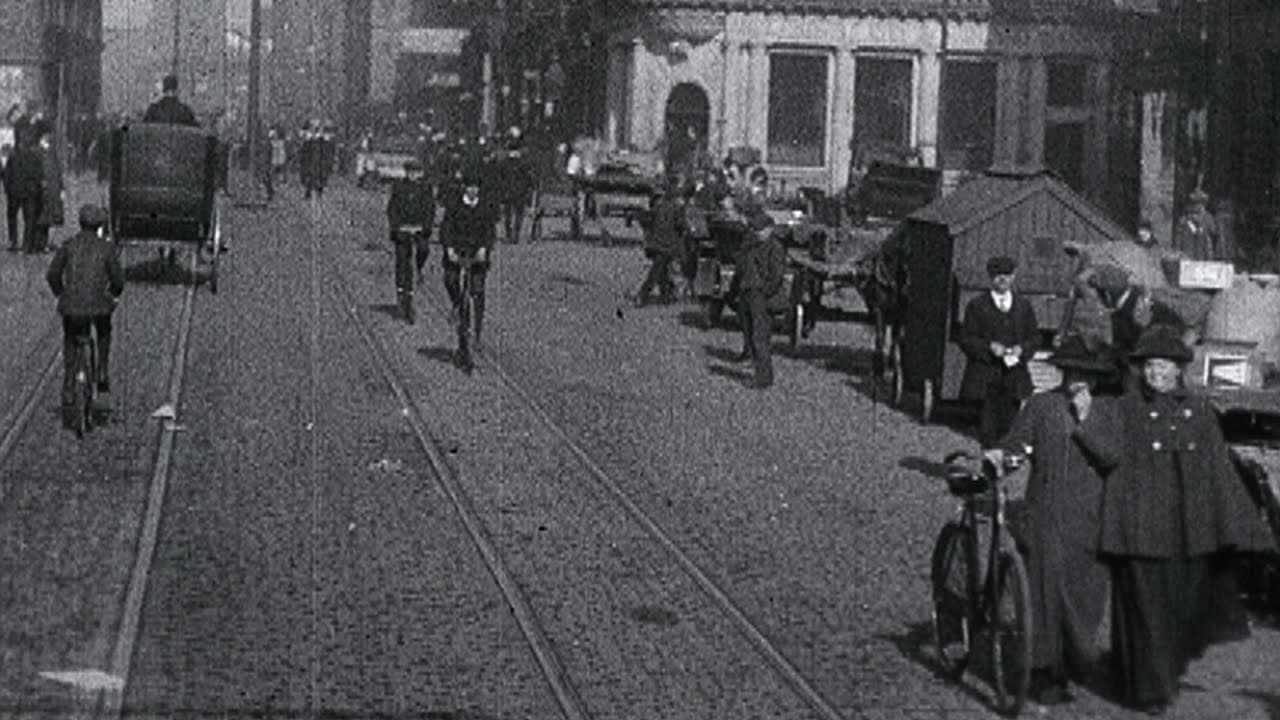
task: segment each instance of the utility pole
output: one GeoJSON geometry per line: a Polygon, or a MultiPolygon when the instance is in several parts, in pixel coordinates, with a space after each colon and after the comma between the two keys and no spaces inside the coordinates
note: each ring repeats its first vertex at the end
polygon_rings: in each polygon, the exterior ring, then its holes
{"type": "Polygon", "coordinates": [[[181,12],[181,0],[173,0],[174,5],[173,20],[173,40],[172,63],[171,74],[177,77],[179,70],[180,62],[179,58],[180,46],[181,12]]]}
{"type": "Polygon", "coordinates": [[[248,170],[251,176],[257,172],[257,158],[260,129],[259,124],[261,45],[261,0],[251,0],[250,21],[250,55],[249,59],[248,100],[246,131],[248,136],[247,147],[248,170]]]}

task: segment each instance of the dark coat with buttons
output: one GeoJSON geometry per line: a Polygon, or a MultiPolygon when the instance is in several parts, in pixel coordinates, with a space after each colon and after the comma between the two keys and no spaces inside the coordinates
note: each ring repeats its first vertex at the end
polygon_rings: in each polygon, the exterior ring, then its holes
{"type": "Polygon", "coordinates": [[[960,398],[968,400],[984,400],[994,384],[1001,383],[1004,391],[1019,399],[1027,398],[1034,388],[1026,365],[1038,349],[1040,334],[1035,312],[1028,300],[1015,291],[1009,313],[1000,313],[990,293],[985,293],[972,299],[967,305],[958,342],[967,359],[959,393],[960,398]],[[1011,368],[1004,365],[1001,359],[990,352],[991,342],[999,342],[1006,346],[1020,346],[1022,350],[1019,363],[1011,368]]]}
{"type": "Polygon", "coordinates": [[[1144,386],[1130,390],[1118,400],[1121,431],[1089,438],[1093,453],[1115,460],[1116,468],[1106,480],[1100,514],[1099,552],[1112,556],[1154,558],[1184,558],[1208,555],[1222,550],[1263,551],[1276,547],[1232,462],[1216,415],[1206,399],[1181,389],[1167,394],[1153,393],[1144,386]]]}

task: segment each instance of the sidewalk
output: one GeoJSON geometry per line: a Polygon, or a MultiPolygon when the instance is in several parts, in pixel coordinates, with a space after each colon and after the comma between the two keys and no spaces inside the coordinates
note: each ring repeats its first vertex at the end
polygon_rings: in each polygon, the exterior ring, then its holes
{"type": "MultiPolygon", "coordinates": [[[[36,382],[50,355],[60,342],[54,301],[44,277],[53,254],[31,255],[0,251],[0,342],[0,405],[3,409],[3,428],[7,428],[29,388],[36,382]]],[[[50,246],[55,248],[78,230],[76,219],[80,206],[90,201],[106,203],[106,186],[98,184],[93,172],[69,177],[66,186],[66,225],[51,230],[50,246]]],[[[4,246],[7,250],[8,240],[6,226],[4,246]]]]}

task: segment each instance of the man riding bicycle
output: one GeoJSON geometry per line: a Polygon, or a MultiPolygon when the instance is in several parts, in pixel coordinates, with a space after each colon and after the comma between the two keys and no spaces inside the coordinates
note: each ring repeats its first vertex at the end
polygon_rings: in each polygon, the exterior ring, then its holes
{"type": "MultiPolygon", "coordinates": [[[[448,200],[440,229],[440,237],[445,250],[443,257],[444,283],[453,307],[453,314],[456,319],[462,299],[460,277],[463,258],[474,258],[475,264],[469,265],[471,276],[471,294],[474,300],[475,322],[475,343],[479,347],[484,309],[484,287],[492,251],[496,238],[496,215],[493,204],[482,199],[478,175],[474,171],[465,174],[461,182],[462,193],[448,200]]],[[[465,329],[459,326],[459,347],[465,342],[463,335],[465,329]]],[[[460,352],[459,362],[463,362],[460,352]]]]}
{"type": "Polygon", "coordinates": [[[398,304],[407,322],[414,323],[413,304],[415,269],[420,277],[429,253],[429,241],[435,215],[435,201],[432,188],[424,179],[425,175],[422,165],[415,161],[405,163],[406,179],[395,181],[388,201],[387,212],[392,242],[395,248],[395,276],[398,304]]]}
{"type": "Polygon", "coordinates": [[[110,392],[108,366],[112,329],[111,316],[124,289],[124,277],[118,247],[107,238],[105,230],[108,220],[107,210],[95,205],[84,205],[79,214],[80,232],[65,242],[56,252],[47,272],[47,281],[54,295],[58,298],[57,309],[63,319],[64,341],[63,347],[64,375],[62,402],[64,421],[70,424],[75,420],[71,418],[77,357],[77,339],[89,334],[91,325],[97,331],[97,389],[102,395],[110,392]]]}

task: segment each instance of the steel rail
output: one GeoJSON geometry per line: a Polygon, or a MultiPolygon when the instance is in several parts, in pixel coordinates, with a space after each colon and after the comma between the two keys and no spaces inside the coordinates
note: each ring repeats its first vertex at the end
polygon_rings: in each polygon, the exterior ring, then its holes
{"type": "Polygon", "coordinates": [[[326,248],[321,250],[330,266],[341,304],[352,324],[375,359],[385,381],[399,402],[405,417],[427,458],[438,487],[449,499],[491,574],[497,583],[567,720],[587,720],[591,717],[524,594],[511,574],[492,540],[485,531],[463,488],[467,477],[460,468],[451,468],[445,461],[440,442],[432,437],[423,419],[424,413],[418,403],[407,391],[402,380],[394,372],[387,348],[360,318],[354,296],[326,248]]]}
{"type": "MultiPolygon", "coordinates": [[[[599,487],[612,497],[645,531],[648,535],[659,543],[704,593],[712,599],[742,635],[797,694],[824,720],[845,720],[844,716],[831,705],[809,682],[797,668],[774,645],[722,588],[688,556],[659,524],[622,490],[620,486],[559,423],[554,420],[502,366],[498,360],[485,351],[473,347],[476,362],[490,368],[499,379],[542,424],[555,435],[589,472],[599,487]]],[[[439,317],[447,317],[448,312],[427,294],[427,301],[439,317]]]]}

